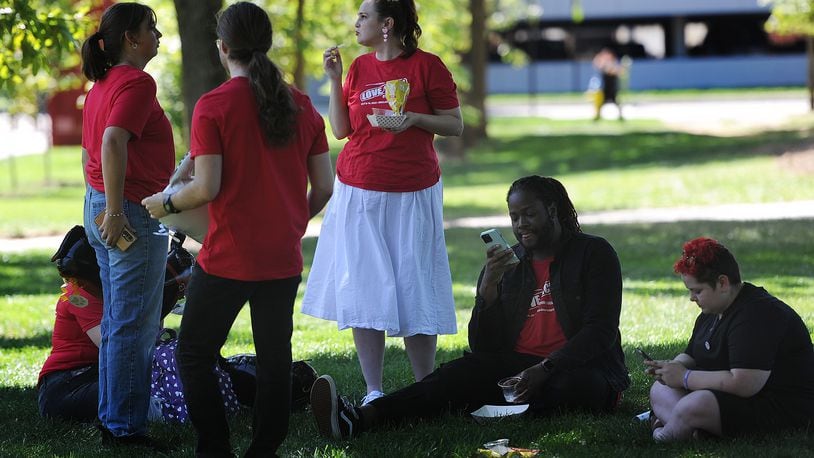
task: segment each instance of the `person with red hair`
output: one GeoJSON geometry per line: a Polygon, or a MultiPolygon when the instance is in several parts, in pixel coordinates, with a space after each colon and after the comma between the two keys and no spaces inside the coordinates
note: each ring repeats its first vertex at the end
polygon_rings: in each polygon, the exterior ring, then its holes
{"type": "Polygon", "coordinates": [[[674,266],[690,293],[690,299],[701,308],[686,349],[672,360],[647,361],[647,373],[657,380],[650,389],[651,417],[654,440],[661,442],[685,440],[703,434],[728,437],[760,432],[766,433],[787,429],[805,427],[814,421],[814,350],[808,328],[799,315],[789,306],[760,287],[742,281],[738,265],[732,253],[718,241],[704,237],[694,239],[684,244],[683,253],[674,266]]]}

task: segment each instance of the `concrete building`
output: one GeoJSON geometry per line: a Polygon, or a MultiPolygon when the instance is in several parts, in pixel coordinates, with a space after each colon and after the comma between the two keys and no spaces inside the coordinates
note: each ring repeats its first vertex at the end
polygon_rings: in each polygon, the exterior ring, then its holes
{"type": "Polygon", "coordinates": [[[572,10],[573,2],[564,0],[528,0],[528,15],[505,30],[496,31],[492,38],[502,43],[494,47],[488,77],[489,93],[516,93],[584,91],[595,72],[590,59],[603,46],[612,45],[630,66],[626,84],[633,90],[691,88],[797,86],[806,84],[806,58],[802,39],[798,37],[779,37],[766,33],[763,27],[771,9],[755,0],[581,0],[582,12],[572,10]],[[530,66],[516,67],[499,62],[499,53],[508,46],[520,49],[530,57],[530,66]],[[581,12],[583,21],[574,22],[581,12]]]}

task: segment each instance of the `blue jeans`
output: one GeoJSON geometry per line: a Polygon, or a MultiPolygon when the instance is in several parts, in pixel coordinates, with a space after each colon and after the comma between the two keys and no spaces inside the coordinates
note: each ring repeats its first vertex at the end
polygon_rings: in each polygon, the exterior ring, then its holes
{"type": "Polygon", "coordinates": [[[208,274],[196,264],[187,292],[187,300],[180,328],[177,353],[178,366],[190,419],[197,433],[196,456],[232,456],[229,428],[216,377],[212,369],[234,321],[245,303],[249,301],[253,339],[257,357],[256,386],[252,431],[253,439],[244,456],[274,456],[288,433],[291,398],[291,339],[293,328],[292,311],[301,276],[268,281],[243,281],[228,279],[208,274]]]}
{"type": "Polygon", "coordinates": [[[98,413],[101,424],[115,436],[141,435],[146,433],[150,393],[150,366],[159,325],[169,236],[160,232],[159,221],[152,219],[140,203],[125,200],[123,210],[138,239],[124,252],[115,247],[108,247],[102,240],[93,218],[105,208],[105,194],[88,187],[85,198],[84,223],[88,238],[96,253],[102,285],[104,310],[101,325],[102,336],[99,357],[99,398],[98,413]]]}

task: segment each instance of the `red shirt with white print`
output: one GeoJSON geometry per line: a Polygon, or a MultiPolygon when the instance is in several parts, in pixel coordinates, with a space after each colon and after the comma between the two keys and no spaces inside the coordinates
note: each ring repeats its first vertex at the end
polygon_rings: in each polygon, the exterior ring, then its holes
{"type": "Polygon", "coordinates": [[[551,294],[549,269],[554,257],[550,257],[543,260],[533,260],[533,267],[538,286],[534,293],[528,312],[527,318],[519,336],[514,350],[520,353],[529,354],[542,357],[546,357],[563,346],[567,340],[558,321],[551,294]]]}
{"type": "Polygon", "coordinates": [[[454,109],[459,106],[456,89],[451,73],[437,56],[418,49],[408,58],[397,58],[387,61],[379,61],[373,53],[365,54],[352,61],[343,88],[344,100],[348,107],[351,132],[345,145],[337,160],[337,176],[341,182],[354,187],[383,192],[413,192],[433,186],[440,178],[441,172],[433,145],[434,134],[415,126],[397,134],[392,133],[371,125],[367,116],[373,113],[374,108],[391,109],[385,97],[385,83],[392,80],[407,79],[410,90],[403,110],[416,113],[431,114],[436,110],[454,109]]]}

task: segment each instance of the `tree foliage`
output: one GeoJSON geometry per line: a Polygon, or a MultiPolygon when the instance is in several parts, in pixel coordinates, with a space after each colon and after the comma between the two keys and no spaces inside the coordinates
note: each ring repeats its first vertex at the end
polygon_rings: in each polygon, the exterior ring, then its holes
{"type": "Polygon", "coordinates": [[[810,110],[814,111],[814,0],[762,0],[761,4],[772,4],[772,12],[769,19],[766,23],[766,30],[780,34],[796,34],[805,35],[807,60],[807,84],[810,110]]]}
{"type": "Polygon", "coordinates": [[[782,34],[801,34],[814,36],[814,0],[763,0],[762,3],[772,5],[772,12],[770,17],[766,24],[766,28],[770,31],[782,34]]]}
{"type": "MultiPolygon", "coordinates": [[[[37,103],[47,91],[65,87],[79,82],[64,70],[79,66],[79,44],[98,24],[98,18],[88,18],[87,12],[101,0],[0,0],[0,110],[10,110],[10,101],[30,112],[36,111],[37,103]]],[[[346,64],[368,50],[357,44],[353,33],[359,1],[335,0],[254,0],[268,11],[274,26],[274,43],[270,56],[284,72],[288,80],[305,89],[307,78],[322,79],[322,52],[330,46],[341,44],[346,64]]],[[[461,91],[466,93],[472,86],[471,52],[484,53],[484,49],[472,50],[472,37],[479,32],[471,30],[472,16],[470,0],[417,0],[417,8],[423,33],[419,43],[421,48],[440,56],[451,71],[461,91]]],[[[156,77],[159,87],[159,98],[177,129],[183,125],[185,104],[190,105],[195,97],[181,90],[189,82],[181,77],[182,69],[190,66],[188,59],[182,59],[177,17],[189,17],[198,4],[194,1],[141,0],[156,10],[159,28],[164,35],[159,56],[145,69],[156,77]]],[[[544,14],[535,7],[536,3],[523,0],[483,0],[486,20],[479,20],[475,26],[494,30],[519,20],[544,14]]],[[[482,103],[471,103],[464,107],[464,117],[470,122],[483,125],[482,103]]],[[[192,47],[213,51],[211,40],[195,39],[184,43],[183,55],[196,55],[192,47]]],[[[506,58],[521,64],[526,62],[521,53],[502,53],[506,58]]],[[[197,65],[218,66],[216,62],[199,62],[206,59],[198,59],[197,65]]],[[[231,4],[235,0],[225,0],[223,6],[231,4]]],[[[207,0],[208,5],[218,1],[207,0]]]]}
{"type": "Polygon", "coordinates": [[[66,0],[0,0],[0,109],[16,112],[36,112],[43,93],[54,89],[74,86],[80,82],[65,71],[79,64],[78,46],[87,29],[92,25],[86,18],[91,5],[89,0],[73,2],[66,0]]]}

